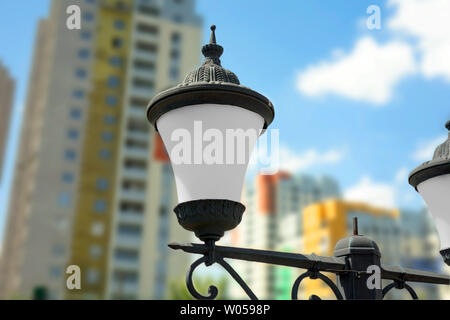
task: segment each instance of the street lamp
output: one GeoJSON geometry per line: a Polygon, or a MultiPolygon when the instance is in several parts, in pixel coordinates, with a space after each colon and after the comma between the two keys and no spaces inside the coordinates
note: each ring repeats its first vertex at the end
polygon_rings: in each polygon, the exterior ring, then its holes
{"type": "Polygon", "coordinates": [[[440,237],[441,247],[441,254],[446,264],[450,266],[450,121],[447,120],[446,127],[449,131],[449,138],[443,143],[437,147],[434,153],[433,159],[424,163],[412,171],[409,176],[409,183],[420,193],[434,217],[435,223],[440,237]]]}
{"type": "Polygon", "coordinates": [[[175,178],[179,203],[174,210],[181,226],[195,233],[202,241],[217,241],[223,236],[225,231],[233,229],[240,223],[245,207],[240,202],[245,175],[251,153],[261,132],[269,126],[274,117],[273,105],[266,97],[240,84],[238,77],[232,72],[221,66],[220,58],[224,48],[216,43],[215,31],[216,27],[212,25],[210,43],[201,48],[205,59],[202,65],[189,73],[181,84],[158,94],[150,102],[147,108],[147,118],[160,134],[170,158],[175,178]]]}
{"type": "Polygon", "coordinates": [[[381,299],[393,288],[408,290],[413,298],[417,299],[416,292],[405,282],[418,282],[450,285],[450,277],[434,273],[382,265],[380,261],[381,254],[376,242],[357,233],[357,219],[354,220],[354,235],[338,242],[333,257],[321,257],[314,254],[310,255],[218,246],[214,243],[223,236],[225,231],[233,229],[240,223],[245,207],[240,202],[245,173],[258,136],[270,125],[274,118],[273,105],[266,97],[242,85],[235,74],[221,66],[220,59],[224,49],[216,43],[215,26],[211,26],[211,42],[202,48],[205,59],[202,65],[188,74],[182,83],[155,96],[147,108],[147,118],[160,134],[168,152],[174,173],[179,203],[174,210],[181,226],[193,232],[205,244],[169,244],[170,248],[204,256],[192,263],[187,273],[186,284],[190,293],[197,299],[215,299],[219,290],[211,285],[206,296],[196,290],[193,283],[193,274],[196,268],[202,264],[209,266],[216,263],[222,266],[242,288],[251,299],[257,299],[255,294],[225,259],[231,259],[289,267],[307,270],[296,279],[292,288],[291,298],[296,299],[299,285],[304,278],[319,279],[329,286],[338,299],[381,299]],[[383,289],[379,287],[369,288],[367,282],[371,274],[368,270],[379,270],[379,278],[393,281],[383,289]],[[332,272],[338,277],[336,284],[321,272],[332,272]]]}

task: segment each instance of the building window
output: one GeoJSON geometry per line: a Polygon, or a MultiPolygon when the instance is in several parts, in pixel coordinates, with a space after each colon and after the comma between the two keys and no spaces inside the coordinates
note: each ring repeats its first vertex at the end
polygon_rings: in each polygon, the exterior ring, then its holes
{"type": "Polygon", "coordinates": [[[79,68],[75,70],[75,74],[77,78],[83,79],[86,78],[87,74],[87,71],[85,69],[79,68]]]}
{"type": "Polygon", "coordinates": [[[115,20],[114,23],[114,28],[118,30],[122,30],[125,29],[125,23],[121,20],[115,20]]]}
{"type": "Polygon", "coordinates": [[[104,224],[101,222],[96,222],[91,225],[91,234],[96,237],[99,237],[103,235],[104,233],[104,224]]]}
{"type": "Polygon", "coordinates": [[[88,284],[93,285],[98,283],[99,282],[100,274],[98,270],[96,269],[90,268],[92,269],[88,269],[86,273],[86,280],[88,284]]]}
{"type": "Polygon", "coordinates": [[[98,259],[102,254],[103,251],[101,246],[97,245],[91,245],[89,249],[90,256],[94,259],[98,259]]]}
{"type": "Polygon", "coordinates": [[[62,267],[58,266],[53,266],[51,267],[49,272],[51,277],[54,278],[61,278],[62,276],[62,267]]]}
{"type": "Polygon", "coordinates": [[[81,118],[81,114],[82,114],[81,110],[76,108],[74,108],[70,110],[70,117],[73,119],[79,119],[81,118]]]}
{"type": "Polygon", "coordinates": [[[65,251],[65,249],[63,245],[57,244],[59,245],[54,245],[52,248],[52,255],[58,257],[60,257],[64,255],[65,251]]]}
{"type": "Polygon", "coordinates": [[[110,125],[115,124],[117,120],[115,116],[111,115],[105,115],[104,118],[104,123],[110,125]]]}
{"type": "Polygon", "coordinates": [[[104,160],[110,160],[112,156],[112,154],[110,150],[106,149],[101,149],[99,153],[100,158],[104,160]]]}
{"type": "Polygon", "coordinates": [[[118,104],[118,98],[116,96],[112,95],[108,95],[105,100],[106,104],[110,107],[116,107],[118,104]]]}
{"type": "Polygon", "coordinates": [[[107,205],[106,201],[102,200],[96,200],[94,204],[94,211],[98,213],[104,213],[106,211],[107,207],[107,205]]]}
{"type": "Polygon", "coordinates": [[[108,87],[112,89],[118,88],[120,84],[120,80],[119,77],[115,76],[109,76],[107,82],[108,87]]]}
{"type": "Polygon", "coordinates": [[[89,58],[89,50],[87,49],[80,49],[78,53],[78,57],[84,60],[88,58],[89,58]]]}
{"type": "Polygon", "coordinates": [[[81,34],[81,39],[86,40],[90,40],[92,37],[92,33],[89,31],[82,31],[81,34]]]}
{"type": "Polygon", "coordinates": [[[75,150],[71,149],[69,149],[65,151],[64,156],[66,160],[70,160],[72,161],[76,159],[76,154],[75,150]]]}
{"type": "Polygon", "coordinates": [[[79,89],[75,90],[74,89],[72,96],[73,94],[73,97],[77,99],[81,99],[85,97],[84,96],[85,94],[83,90],[79,89]]]}
{"type": "Polygon", "coordinates": [[[110,66],[111,65],[115,67],[120,67],[122,64],[122,60],[121,58],[117,56],[114,56],[109,59],[110,66]]]}
{"type": "Polygon", "coordinates": [[[76,129],[69,129],[67,133],[68,139],[73,140],[78,140],[79,136],[79,131],[76,129]]]}
{"type": "Polygon", "coordinates": [[[98,178],[96,182],[96,186],[97,190],[104,191],[108,189],[109,184],[107,179],[103,178],[98,178]]]}
{"type": "Polygon", "coordinates": [[[118,37],[115,37],[113,38],[111,43],[113,48],[117,49],[122,47],[123,45],[123,41],[122,39],[118,37]]]}
{"type": "Polygon", "coordinates": [[[71,194],[67,192],[61,192],[58,197],[58,203],[61,207],[66,208],[70,207],[71,201],[71,194]]]}
{"type": "Polygon", "coordinates": [[[113,133],[111,132],[103,132],[101,136],[102,136],[102,141],[106,142],[110,142],[113,141],[113,133]]]}
{"type": "Polygon", "coordinates": [[[173,33],[171,37],[171,41],[173,44],[177,44],[181,42],[181,35],[178,33],[173,33]]]}
{"type": "Polygon", "coordinates": [[[84,21],[88,22],[92,22],[94,19],[94,14],[91,12],[85,12],[83,16],[84,21]]]}
{"type": "Polygon", "coordinates": [[[61,179],[64,183],[68,183],[69,184],[73,182],[74,180],[74,176],[73,174],[69,172],[66,172],[61,175],[61,179]]]}

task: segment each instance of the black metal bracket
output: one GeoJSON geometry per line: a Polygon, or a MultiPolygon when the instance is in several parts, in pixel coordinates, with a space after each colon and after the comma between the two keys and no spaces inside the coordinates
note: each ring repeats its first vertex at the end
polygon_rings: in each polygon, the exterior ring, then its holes
{"type": "MultiPolygon", "coordinates": [[[[364,274],[364,271],[349,269],[344,257],[328,257],[281,252],[221,246],[216,246],[214,241],[208,241],[204,244],[169,244],[170,248],[190,253],[204,255],[190,266],[186,279],[187,288],[194,298],[204,300],[211,300],[216,298],[218,294],[218,288],[212,285],[209,288],[207,296],[200,294],[195,288],[193,282],[193,274],[196,268],[203,263],[208,267],[216,263],[222,266],[242,288],[251,300],[257,300],[257,297],[235,270],[224,260],[226,258],[244,261],[250,261],[282,266],[293,267],[307,270],[296,279],[293,285],[291,295],[292,299],[296,300],[298,297],[298,291],[301,281],[306,278],[319,279],[326,283],[331,289],[338,300],[346,299],[337,285],[328,277],[320,272],[328,272],[336,274],[337,276],[350,273],[364,274]]],[[[418,299],[417,294],[405,281],[415,282],[441,284],[450,285],[450,277],[445,275],[417,270],[407,269],[399,267],[389,267],[381,265],[381,278],[393,280],[394,281],[382,290],[383,297],[393,288],[402,289],[406,289],[414,299],[418,299]]],[[[312,295],[310,299],[320,299],[317,295],[312,295]]]]}

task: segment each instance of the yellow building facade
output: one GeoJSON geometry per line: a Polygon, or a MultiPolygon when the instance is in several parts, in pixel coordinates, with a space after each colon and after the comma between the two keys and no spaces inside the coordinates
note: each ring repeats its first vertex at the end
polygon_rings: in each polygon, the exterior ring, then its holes
{"type": "MultiPolygon", "coordinates": [[[[332,200],[314,204],[305,208],[303,212],[303,224],[304,228],[303,241],[303,245],[304,253],[309,254],[313,253],[324,256],[333,256],[334,247],[339,240],[352,234],[353,220],[354,217],[358,217],[359,233],[375,240],[378,244],[382,253],[382,261],[389,264],[395,264],[398,255],[394,252],[399,234],[397,223],[400,214],[398,210],[391,210],[374,207],[364,203],[350,202],[339,200],[332,200]]],[[[334,296],[330,289],[320,280],[311,280],[307,279],[303,285],[306,298],[314,294],[319,296],[324,299],[332,299],[334,296]]],[[[335,279],[334,274],[327,274],[331,279],[335,279]]]]}
{"type": "Polygon", "coordinates": [[[73,228],[70,264],[79,266],[82,271],[82,290],[68,291],[71,298],[91,297],[96,299],[103,298],[106,285],[106,271],[108,258],[107,254],[110,241],[110,228],[113,209],[109,204],[113,203],[115,189],[109,186],[115,179],[117,165],[120,136],[119,121],[121,117],[124,93],[126,88],[127,58],[130,53],[133,0],[122,1],[119,6],[115,0],[106,0],[100,6],[98,14],[97,34],[92,71],[92,89],[88,95],[89,103],[89,109],[86,113],[87,121],[85,129],[85,138],[82,150],[82,158],[80,172],[80,181],[73,228]],[[104,139],[105,135],[115,138],[111,141],[104,139]]]}

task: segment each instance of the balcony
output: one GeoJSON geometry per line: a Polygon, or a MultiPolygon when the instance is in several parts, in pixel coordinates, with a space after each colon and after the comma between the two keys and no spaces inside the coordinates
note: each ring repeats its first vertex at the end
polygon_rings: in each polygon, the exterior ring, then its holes
{"type": "Polygon", "coordinates": [[[134,52],[133,57],[136,59],[152,62],[156,62],[157,56],[157,55],[155,52],[151,52],[149,51],[136,48],[134,52]]]}
{"type": "MultiPolygon", "coordinates": [[[[136,250],[140,248],[142,240],[140,236],[136,236],[124,235],[118,234],[116,237],[116,246],[117,248],[128,249],[136,250]]],[[[128,262],[132,260],[126,260],[128,262]]],[[[123,261],[121,260],[116,260],[119,261],[123,261]]],[[[136,260],[136,264],[137,266],[137,262],[136,260]]],[[[122,260],[125,261],[125,260],[126,259],[122,260]]]]}
{"type": "Polygon", "coordinates": [[[143,180],[147,179],[147,170],[144,168],[124,168],[122,172],[123,177],[133,179],[139,179],[143,180]]]}
{"type": "Polygon", "coordinates": [[[149,158],[149,151],[147,148],[129,147],[125,147],[125,153],[127,158],[140,159],[145,159],[149,158]]]}
{"type": "Polygon", "coordinates": [[[154,89],[145,88],[135,87],[137,86],[132,86],[130,91],[132,96],[140,99],[144,99],[150,101],[150,99],[154,96],[155,92],[154,89]]]}
{"type": "Polygon", "coordinates": [[[146,198],[146,194],[145,190],[126,190],[122,189],[119,197],[124,200],[128,200],[136,202],[145,202],[146,198]]]}
{"type": "Polygon", "coordinates": [[[143,213],[138,213],[131,211],[120,211],[118,215],[118,222],[121,223],[126,224],[141,225],[143,222],[143,213]]]}

